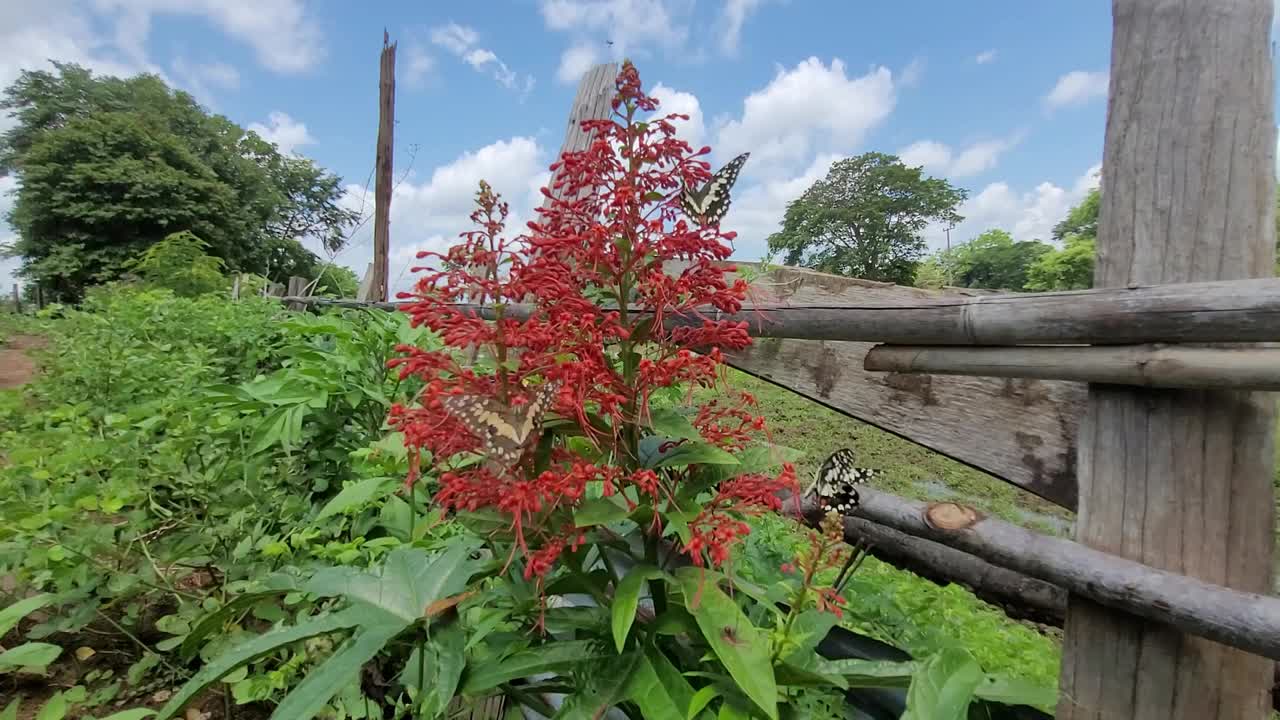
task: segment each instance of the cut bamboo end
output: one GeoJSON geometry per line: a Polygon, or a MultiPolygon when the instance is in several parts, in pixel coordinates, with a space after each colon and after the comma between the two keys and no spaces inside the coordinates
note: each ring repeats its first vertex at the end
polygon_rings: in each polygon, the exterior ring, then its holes
{"type": "Polygon", "coordinates": [[[940,502],[929,505],[924,512],[924,518],[931,527],[941,530],[959,530],[971,527],[983,518],[981,514],[972,507],[952,502],[940,502]]]}

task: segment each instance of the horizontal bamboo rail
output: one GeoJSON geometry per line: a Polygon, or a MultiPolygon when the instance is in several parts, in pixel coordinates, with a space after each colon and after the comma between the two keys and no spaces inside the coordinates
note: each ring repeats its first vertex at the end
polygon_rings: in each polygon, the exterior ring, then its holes
{"type": "MultiPolygon", "coordinates": [[[[859,488],[860,505],[854,514],[909,535],[943,544],[975,556],[995,565],[1061,587],[1070,593],[1142,618],[1174,626],[1178,630],[1273,659],[1280,659],[1280,598],[1239,591],[1160,569],[1097,550],[1069,540],[1042,535],[996,519],[980,517],[974,524],[953,531],[936,527],[925,518],[930,506],[869,488],[859,488]]],[[[822,515],[811,497],[804,499],[799,509],[808,524],[816,525],[822,515]]],[[[788,500],[783,509],[795,513],[796,502],[788,500]]],[[[846,532],[857,530],[846,522],[846,532]]]]}
{"type": "Polygon", "coordinates": [[[1280,390],[1280,348],[1246,348],[1172,347],[1158,345],[1114,346],[1040,346],[982,347],[881,345],[873,348],[865,356],[864,369],[870,371],[1057,380],[1187,389],[1280,390]]]}
{"type": "MultiPolygon", "coordinates": [[[[753,305],[731,315],[705,310],[706,318],[747,322],[753,337],[838,341],[861,341],[900,345],[989,345],[1187,343],[1235,343],[1280,341],[1280,278],[1172,284],[1043,293],[1025,293],[928,299],[910,303],[825,306],[753,305]]],[[[283,300],[346,307],[399,308],[400,303],[368,303],[288,297],[283,300]]],[[[702,316],[668,316],[667,327],[702,324],[702,316]]],[[[507,317],[527,317],[532,308],[525,305],[508,305],[505,311],[507,317]]],[[[462,304],[460,308],[477,310],[484,317],[492,317],[492,309],[462,304]]]]}

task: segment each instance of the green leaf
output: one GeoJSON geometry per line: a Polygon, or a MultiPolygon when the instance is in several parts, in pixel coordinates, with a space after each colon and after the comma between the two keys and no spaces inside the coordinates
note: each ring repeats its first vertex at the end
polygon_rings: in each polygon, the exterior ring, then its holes
{"type": "Polygon", "coordinates": [[[588,674],[586,687],[579,686],[578,691],[569,696],[555,716],[559,720],[596,720],[604,715],[605,711],[626,698],[627,688],[637,666],[643,659],[643,655],[638,651],[631,651],[605,661],[588,674]]]}
{"type": "Polygon", "coordinates": [[[37,668],[42,669],[54,661],[61,654],[61,648],[56,645],[38,642],[27,642],[0,653],[0,673],[12,668],[37,668]]]}
{"type": "Polygon", "coordinates": [[[6,634],[25,616],[53,602],[54,596],[48,593],[40,593],[12,604],[0,611],[0,638],[6,634]]]}
{"type": "Polygon", "coordinates": [[[206,665],[181,688],[160,711],[157,720],[167,720],[173,717],[196,695],[239,666],[294,642],[327,633],[350,629],[359,625],[367,610],[352,608],[341,612],[312,618],[293,626],[276,629],[235,646],[206,665]]]}
{"type": "Polygon", "coordinates": [[[652,411],[650,425],[655,435],[671,438],[682,438],[697,441],[701,441],[701,436],[686,415],[674,409],[662,409],[652,411]]]}
{"type": "Polygon", "coordinates": [[[738,460],[734,455],[722,449],[706,443],[687,441],[662,458],[655,467],[669,467],[693,465],[738,465],[738,460]]]}
{"type": "MultiPolygon", "coordinates": [[[[427,696],[420,699],[423,715],[428,718],[437,717],[446,709],[455,696],[466,662],[464,647],[467,637],[461,625],[456,622],[443,626],[432,633],[425,646],[429,654],[424,664],[427,696]]],[[[419,648],[407,663],[402,677],[415,687],[419,687],[417,674],[418,668],[416,654],[419,648]]]]}
{"type": "Polygon", "coordinates": [[[667,577],[664,572],[655,567],[647,565],[637,565],[618,583],[612,608],[612,631],[618,653],[623,651],[625,642],[635,618],[639,595],[646,581],[667,577]]]}
{"type": "Polygon", "coordinates": [[[442,553],[432,553],[412,546],[401,546],[388,553],[376,574],[343,567],[327,568],[318,572],[303,586],[303,590],[322,596],[341,595],[353,601],[369,605],[397,616],[405,626],[422,618],[427,606],[438,600],[458,594],[464,589],[471,576],[480,566],[469,559],[471,544],[456,542],[442,553]]]}
{"type": "Polygon", "coordinates": [[[122,711],[101,719],[102,720],[142,720],[150,717],[156,714],[154,710],[142,708],[133,709],[122,711]]]}
{"type": "Polygon", "coordinates": [[[945,648],[926,660],[913,677],[907,692],[907,706],[901,720],[965,720],[974,692],[984,676],[981,667],[967,649],[945,648]]]}
{"type": "Polygon", "coordinates": [[[328,702],[352,677],[357,676],[364,664],[374,657],[388,642],[406,627],[394,615],[381,622],[371,622],[367,616],[362,619],[362,627],[332,655],[317,668],[310,671],[304,678],[280,703],[270,717],[274,720],[310,720],[323,710],[328,702]]]}
{"type": "Polygon", "coordinates": [[[737,604],[717,586],[720,574],[685,566],[676,573],[684,594],[686,607],[695,618],[704,638],[741,689],[770,719],[777,720],[777,689],[766,636],[753,626],[737,604]]]}
{"type": "Polygon", "coordinates": [[[473,695],[485,692],[505,682],[545,672],[550,672],[603,661],[616,657],[616,652],[603,648],[596,642],[583,640],[558,642],[518,652],[496,663],[486,663],[468,674],[463,690],[464,694],[473,695]]]}
{"type": "Polygon", "coordinates": [[[838,674],[844,677],[850,687],[908,687],[919,667],[918,663],[911,661],[902,662],[883,660],[841,659],[822,662],[823,671],[838,674]]]}
{"type": "Polygon", "coordinates": [[[285,588],[244,594],[236,597],[217,610],[202,617],[184,638],[179,651],[181,657],[188,661],[195,656],[202,641],[212,633],[219,630],[228,619],[251,607],[264,599],[286,594],[289,590],[285,588]]]}
{"type": "Polygon", "coordinates": [[[49,698],[36,716],[35,720],[63,720],[66,716],[68,705],[66,698],[63,693],[59,692],[49,698]]]}
{"type": "Polygon", "coordinates": [[[626,519],[630,513],[628,509],[616,495],[615,496],[583,500],[573,513],[575,526],[579,528],[600,525],[604,525],[626,519]]]}
{"type": "Polygon", "coordinates": [[[694,696],[694,690],[660,650],[651,646],[634,668],[626,689],[626,698],[637,704],[644,718],[683,718],[694,696]]]}
{"type": "Polygon", "coordinates": [[[17,720],[18,716],[17,714],[20,708],[22,701],[22,697],[19,696],[10,702],[0,714],[0,720],[17,720]]]}
{"type": "Polygon", "coordinates": [[[1058,701],[1058,693],[1056,688],[1040,685],[1023,679],[994,676],[985,676],[974,691],[975,697],[1009,705],[1026,705],[1048,710],[1054,708],[1058,701]]]}
{"type": "Polygon", "coordinates": [[[376,499],[383,497],[393,491],[398,483],[393,480],[385,478],[371,478],[348,485],[332,498],[316,516],[315,521],[319,522],[333,515],[344,513],[353,508],[362,506],[376,499]]]}
{"type": "Polygon", "coordinates": [[[701,713],[712,700],[720,695],[719,689],[714,685],[706,685],[697,691],[694,695],[689,705],[685,716],[687,720],[691,720],[701,713]]]}

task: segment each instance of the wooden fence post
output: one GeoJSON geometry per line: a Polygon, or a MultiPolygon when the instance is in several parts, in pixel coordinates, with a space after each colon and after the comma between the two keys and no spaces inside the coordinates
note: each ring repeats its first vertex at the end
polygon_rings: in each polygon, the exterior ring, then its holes
{"type": "MultiPolygon", "coordinates": [[[[1113,43],[1095,279],[1097,287],[1269,277],[1273,274],[1275,165],[1274,72],[1270,56],[1271,0],[1234,0],[1214,3],[1167,0],[1113,0],[1113,43]]],[[[1094,548],[1232,588],[1263,594],[1271,592],[1274,510],[1273,498],[1275,395],[1265,392],[1153,389],[1090,384],[1080,431],[1078,540],[1094,548]]],[[[1268,717],[1273,662],[1070,596],[1066,618],[1058,718],[1242,720],[1268,717]]]]}
{"type": "Polygon", "coordinates": [[[395,43],[388,44],[389,37],[384,29],[384,45],[381,52],[379,92],[379,126],[377,139],[376,160],[374,233],[374,275],[371,291],[374,301],[387,301],[389,296],[389,222],[393,180],[393,151],[395,88],[395,43]]]}
{"type": "Polygon", "coordinates": [[[13,292],[14,312],[20,314],[22,311],[22,303],[20,286],[14,282],[12,292],[13,292]]]}

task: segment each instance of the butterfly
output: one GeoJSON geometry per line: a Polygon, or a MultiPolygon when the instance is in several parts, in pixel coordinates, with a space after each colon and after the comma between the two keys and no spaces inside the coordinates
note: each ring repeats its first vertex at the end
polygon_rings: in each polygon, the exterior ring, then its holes
{"type": "Polygon", "coordinates": [[[530,440],[541,426],[543,415],[553,402],[561,384],[558,379],[544,384],[535,389],[529,402],[513,409],[489,397],[470,395],[453,395],[442,397],[441,402],[447,412],[461,422],[482,444],[481,452],[487,460],[499,466],[503,472],[510,470],[521,458],[527,449],[530,440]]]}
{"type": "Polygon", "coordinates": [[[680,199],[681,206],[686,215],[695,220],[701,225],[716,224],[723,218],[730,206],[730,190],[735,183],[742,166],[751,153],[743,153],[735,158],[715,173],[709,181],[699,189],[692,189],[686,186],[681,190],[680,199]]]}
{"type": "Polygon", "coordinates": [[[806,494],[814,494],[824,508],[835,510],[839,515],[849,515],[858,507],[860,500],[856,485],[874,479],[880,475],[881,471],[868,468],[856,467],[853,449],[844,448],[834,452],[824,460],[806,494]]]}

